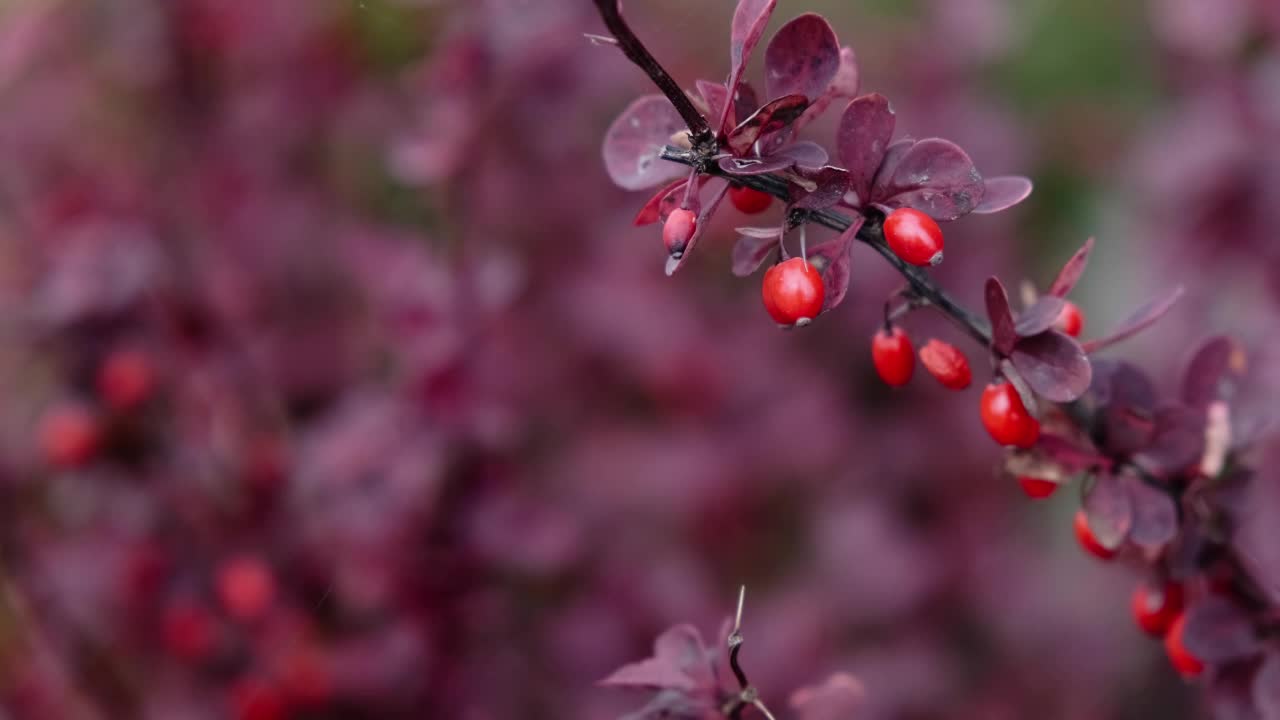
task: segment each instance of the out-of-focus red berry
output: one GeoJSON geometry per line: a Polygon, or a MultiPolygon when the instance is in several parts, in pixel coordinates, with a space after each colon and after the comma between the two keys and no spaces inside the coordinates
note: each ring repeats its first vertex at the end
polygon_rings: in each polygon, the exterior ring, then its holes
{"type": "Polygon", "coordinates": [[[677,258],[682,256],[696,230],[697,220],[696,215],[690,210],[678,207],[669,214],[664,224],[662,233],[664,245],[669,255],[677,258]]]}
{"type": "Polygon", "coordinates": [[[892,251],[907,263],[918,266],[938,265],[942,260],[944,244],[942,230],[934,220],[926,214],[911,208],[901,208],[892,212],[884,221],[883,232],[887,243],[892,251]]]}
{"type": "Polygon", "coordinates": [[[1205,668],[1204,663],[1188,651],[1183,642],[1183,636],[1186,619],[1186,614],[1181,612],[1173,622],[1165,636],[1165,649],[1171,664],[1178,673],[1185,678],[1189,679],[1200,675],[1205,668]]]}
{"type": "Polygon", "coordinates": [[[105,360],[99,370],[97,378],[97,390],[104,404],[117,412],[127,412],[140,406],[148,400],[153,390],[155,382],[154,366],[149,355],[141,350],[131,349],[122,349],[111,353],[105,360]]]}
{"type": "Polygon", "coordinates": [[[1136,622],[1143,631],[1154,636],[1160,636],[1166,633],[1183,610],[1183,589],[1179,583],[1167,582],[1160,587],[1154,587],[1144,584],[1135,589],[1132,599],[1132,609],[1136,622]]]}
{"type": "Polygon", "coordinates": [[[954,390],[961,390],[970,386],[972,375],[967,357],[956,347],[936,339],[931,339],[919,351],[920,360],[928,372],[946,388],[954,390]]]}
{"type": "Polygon", "coordinates": [[[303,649],[288,654],[282,661],[279,672],[282,686],[290,704],[306,707],[317,707],[325,705],[331,698],[333,693],[333,681],[330,668],[321,654],[313,650],[303,649]]]}
{"type": "Polygon", "coordinates": [[[1084,326],[1084,317],[1082,312],[1077,305],[1069,301],[1065,301],[1064,307],[1055,323],[1056,328],[1070,336],[1077,337],[1081,334],[1084,326]]]}
{"type": "Polygon", "coordinates": [[[235,720],[283,720],[287,715],[287,705],[283,696],[279,689],[264,679],[253,677],[239,679],[230,689],[230,702],[235,720]]]}
{"type": "Polygon", "coordinates": [[[1024,493],[1029,497],[1033,499],[1042,499],[1051,496],[1059,487],[1058,483],[1044,479],[1026,476],[1020,476],[1018,481],[1024,493]]]}
{"type": "Polygon", "coordinates": [[[209,609],[203,605],[190,600],[178,600],[164,607],[162,621],[162,635],[165,648],[176,657],[189,662],[199,662],[205,660],[215,650],[217,642],[217,620],[209,609]]]}
{"type": "Polygon", "coordinates": [[[1026,409],[1019,395],[1011,383],[1003,382],[991,383],[985,388],[980,401],[980,415],[983,424],[992,438],[1001,445],[1029,448],[1038,440],[1040,429],[1039,423],[1026,409]]]}
{"type": "Polygon", "coordinates": [[[1079,544],[1089,553],[1103,560],[1109,560],[1115,557],[1117,551],[1107,548],[1100,543],[1090,528],[1087,515],[1084,510],[1078,510],[1074,518],[1074,531],[1079,544]]]}
{"type": "Polygon", "coordinates": [[[216,586],[219,598],[230,616],[240,621],[250,621],[263,617],[275,601],[275,579],[271,569],[261,558],[245,555],[226,560],[217,571],[216,586]]]}
{"type": "Polygon", "coordinates": [[[744,214],[758,214],[768,209],[772,202],[773,197],[767,193],[744,186],[731,186],[728,195],[734,207],[744,214]]]}
{"type": "Polygon", "coordinates": [[[890,333],[881,328],[872,338],[872,360],[878,374],[885,383],[893,387],[901,387],[911,380],[914,371],[915,356],[910,338],[902,328],[894,327],[890,333]]]}
{"type": "Polygon", "coordinates": [[[46,461],[52,466],[60,468],[74,468],[83,466],[93,459],[100,447],[101,433],[99,419],[94,412],[87,407],[78,403],[65,403],[49,408],[39,422],[38,439],[46,461]]]}
{"type": "Polygon", "coordinates": [[[821,312],[825,294],[824,286],[821,276],[815,268],[803,258],[792,258],[770,268],[764,275],[762,287],[762,298],[766,309],[775,322],[781,325],[789,326],[806,323],[814,318],[821,312]]]}

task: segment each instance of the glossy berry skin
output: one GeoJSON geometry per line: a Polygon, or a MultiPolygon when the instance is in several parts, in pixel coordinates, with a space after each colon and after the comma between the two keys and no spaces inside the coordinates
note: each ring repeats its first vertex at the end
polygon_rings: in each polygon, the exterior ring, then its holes
{"type": "Polygon", "coordinates": [[[821,312],[825,296],[824,284],[818,271],[803,258],[792,258],[770,268],[764,275],[762,289],[762,298],[769,315],[780,325],[789,326],[806,324],[821,312]]]}
{"type": "Polygon", "coordinates": [[[1055,493],[1059,486],[1058,484],[1052,481],[1039,478],[1024,476],[1020,476],[1018,481],[1023,491],[1029,498],[1036,499],[1043,499],[1049,497],[1055,493]]]}
{"type": "Polygon", "coordinates": [[[150,397],[154,384],[154,375],[153,366],[148,355],[141,351],[128,349],[114,351],[105,360],[99,370],[96,383],[99,395],[106,406],[118,412],[126,412],[141,406],[150,397]]]}
{"type": "Polygon", "coordinates": [[[980,400],[980,412],[982,423],[994,440],[1001,445],[1029,448],[1038,440],[1040,430],[1039,421],[1028,413],[1013,385],[1007,382],[1000,382],[987,385],[980,400]]]}
{"type": "Polygon", "coordinates": [[[270,567],[261,559],[251,556],[238,556],[225,561],[217,571],[216,588],[220,599],[228,615],[240,621],[249,622],[263,617],[275,601],[275,581],[270,567]]]}
{"type": "Polygon", "coordinates": [[[669,255],[676,258],[682,257],[696,229],[697,220],[695,215],[690,209],[678,208],[670,213],[663,227],[663,241],[669,255]]]}
{"type": "Polygon", "coordinates": [[[884,221],[883,232],[887,243],[896,255],[908,263],[917,266],[937,265],[942,261],[944,244],[942,230],[934,220],[923,212],[910,208],[901,208],[892,212],[884,221]]]}
{"type": "Polygon", "coordinates": [[[38,430],[38,441],[47,463],[57,468],[68,469],[81,467],[94,458],[100,446],[101,434],[98,418],[90,409],[75,402],[51,407],[41,419],[38,430]]]}
{"type": "Polygon", "coordinates": [[[729,198],[734,207],[741,212],[749,215],[758,214],[768,209],[772,203],[773,197],[767,193],[744,186],[734,185],[728,191],[729,198]]]}
{"type": "Polygon", "coordinates": [[[1072,337],[1079,337],[1083,329],[1084,323],[1084,317],[1082,312],[1077,305],[1069,301],[1065,301],[1064,307],[1055,323],[1055,327],[1061,331],[1072,337]]]}
{"type": "Polygon", "coordinates": [[[1152,636],[1163,636],[1170,628],[1183,611],[1183,591],[1180,583],[1168,582],[1162,586],[1154,588],[1146,584],[1140,585],[1135,591],[1132,598],[1132,611],[1136,622],[1143,631],[1152,636]]]}
{"type": "Polygon", "coordinates": [[[1173,622],[1165,636],[1165,649],[1171,664],[1182,677],[1189,679],[1200,675],[1205,668],[1204,663],[1188,651],[1183,642],[1183,636],[1186,618],[1186,614],[1181,612],[1173,622]]]}
{"type": "Polygon", "coordinates": [[[1116,551],[1103,546],[1094,535],[1089,525],[1087,515],[1084,510],[1078,510],[1074,518],[1074,531],[1079,544],[1089,553],[1100,559],[1109,560],[1115,557],[1116,551]]]}
{"type": "Polygon", "coordinates": [[[906,385],[913,375],[915,356],[912,344],[908,335],[899,327],[894,327],[890,333],[882,329],[872,337],[872,359],[876,370],[882,380],[891,387],[900,387],[906,385]]]}
{"type": "Polygon", "coordinates": [[[947,343],[932,338],[919,352],[921,362],[928,372],[945,387],[952,390],[963,390],[971,384],[972,375],[967,357],[958,349],[947,343]]]}

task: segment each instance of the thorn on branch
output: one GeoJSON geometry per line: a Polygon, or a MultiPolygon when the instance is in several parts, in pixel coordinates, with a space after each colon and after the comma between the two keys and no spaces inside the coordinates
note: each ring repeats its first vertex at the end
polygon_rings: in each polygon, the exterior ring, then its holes
{"type": "Polygon", "coordinates": [[[609,36],[590,33],[583,33],[583,35],[591,44],[599,46],[618,46],[619,42],[616,38],[609,36]]]}
{"type": "Polygon", "coordinates": [[[769,720],[776,720],[760,698],[757,688],[750,684],[739,660],[739,654],[744,641],[741,631],[741,624],[745,598],[745,585],[740,586],[733,628],[727,639],[731,669],[740,686],[740,692],[728,703],[726,714],[733,720],[737,720],[746,706],[751,705],[755,707],[769,720]]]}

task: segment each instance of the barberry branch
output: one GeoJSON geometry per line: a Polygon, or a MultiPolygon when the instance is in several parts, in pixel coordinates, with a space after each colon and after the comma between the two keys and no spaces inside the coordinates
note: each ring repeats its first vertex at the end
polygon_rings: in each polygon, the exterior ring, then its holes
{"type": "MultiPolygon", "coordinates": [[[[885,240],[882,227],[883,217],[872,211],[856,234],[856,239],[873,248],[908,281],[914,294],[929,305],[935,307],[984,348],[991,345],[991,331],[986,321],[960,304],[934,283],[925,272],[905,262],[890,249],[885,240]]],[[[732,176],[734,182],[769,194],[786,201],[790,200],[787,180],[775,174],[732,176]]],[[[699,151],[667,146],[661,154],[662,159],[701,168],[708,174],[729,178],[715,163],[708,163],[699,151]]],[[[847,230],[854,221],[849,217],[833,210],[801,211],[800,221],[809,221],[839,232],[847,230]]]]}
{"type": "Polygon", "coordinates": [[[759,697],[757,689],[751,685],[740,663],[739,656],[744,639],[740,629],[745,598],[745,586],[740,586],[734,625],[733,629],[727,639],[730,667],[739,684],[740,692],[730,700],[726,707],[726,715],[732,720],[738,720],[746,706],[751,705],[755,707],[769,720],[775,720],[774,716],[759,697]]]}
{"type": "Polygon", "coordinates": [[[645,72],[662,93],[667,97],[689,128],[691,144],[705,154],[715,153],[715,137],[705,117],[699,112],[681,87],[653,56],[630,28],[621,13],[621,0],[594,0],[603,21],[625,56],[645,72]]]}

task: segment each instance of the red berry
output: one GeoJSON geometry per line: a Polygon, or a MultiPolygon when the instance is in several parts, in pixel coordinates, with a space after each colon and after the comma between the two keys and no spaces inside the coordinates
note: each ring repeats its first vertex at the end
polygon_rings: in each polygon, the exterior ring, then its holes
{"type": "Polygon", "coordinates": [[[1132,610],[1137,624],[1147,633],[1153,636],[1163,636],[1182,612],[1183,608],[1183,591],[1180,584],[1167,581],[1161,588],[1153,588],[1145,584],[1138,587],[1132,596],[1132,610]]]}
{"type": "Polygon", "coordinates": [[[219,597],[228,614],[240,621],[250,621],[260,618],[270,609],[275,597],[275,580],[270,568],[262,559],[251,556],[240,556],[228,560],[219,568],[216,579],[216,586],[219,597]]]}
{"type": "Polygon", "coordinates": [[[287,714],[286,704],[279,690],[271,684],[262,679],[246,677],[236,682],[231,689],[231,704],[234,710],[233,717],[237,720],[283,720],[287,714]]]}
{"type": "Polygon", "coordinates": [[[198,662],[207,658],[215,648],[217,637],[216,621],[211,612],[202,605],[191,601],[179,600],[164,609],[162,620],[162,636],[165,647],[172,655],[189,662],[198,662]]]}
{"type": "Polygon", "coordinates": [[[109,407],[119,412],[126,412],[143,404],[149,397],[154,384],[153,366],[147,354],[141,351],[125,349],[114,352],[105,360],[99,371],[97,379],[97,389],[104,403],[109,407]]]}
{"type": "Polygon", "coordinates": [[[1180,613],[1174,621],[1165,636],[1165,647],[1169,660],[1176,671],[1185,678],[1192,678],[1202,673],[1205,667],[1203,662],[1188,651],[1183,642],[1183,634],[1185,626],[1186,617],[1185,613],[1180,613]]]}
{"type": "Polygon", "coordinates": [[[990,436],[999,444],[1028,448],[1035,444],[1039,436],[1040,429],[1039,422],[1027,412],[1018,393],[1011,383],[1000,382],[987,385],[981,397],[980,408],[981,419],[990,436]]]}
{"type": "Polygon", "coordinates": [[[1018,478],[1018,481],[1026,495],[1033,499],[1042,499],[1051,496],[1059,487],[1058,483],[1048,480],[1032,477],[1023,476],[1018,478]]]}
{"type": "Polygon", "coordinates": [[[301,649],[287,655],[282,662],[279,673],[284,692],[291,704],[313,708],[325,705],[333,694],[333,680],[330,667],[319,653],[310,649],[301,649]]]}
{"type": "Polygon", "coordinates": [[[883,232],[890,249],[899,257],[910,264],[918,266],[938,265],[943,259],[943,235],[941,229],[933,219],[924,213],[911,208],[901,208],[892,212],[884,221],[883,232]]]}
{"type": "Polygon", "coordinates": [[[1066,300],[1064,306],[1060,314],[1055,323],[1056,328],[1070,336],[1077,337],[1081,334],[1084,324],[1084,318],[1082,312],[1076,304],[1066,300]]]}
{"type": "Polygon", "coordinates": [[[85,406],[73,402],[51,407],[41,419],[38,431],[39,442],[48,463],[58,468],[73,468],[82,466],[91,460],[99,448],[101,438],[98,420],[94,413],[85,406]]]}
{"type": "Polygon", "coordinates": [[[1091,554],[1103,560],[1108,560],[1116,556],[1116,551],[1105,547],[1097,539],[1090,528],[1087,516],[1084,510],[1078,510],[1074,518],[1074,529],[1077,539],[1082,547],[1091,554]]]}
{"type": "Polygon", "coordinates": [[[894,387],[900,387],[908,383],[913,374],[915,357],[912,344],[908,335],[899,327],[893,327],[891,334],[882,329],[872,338],[872,360],[878,374],[887,385],[894,387]]]}
{"type": "Polygon", "coordinates": [[[731,186],[728,195],[734,207],[744,214],[757,214],[763,212],[771,205],[773,198],[767,193],[744,186],[731,186]]]}
{"type": "Polygon", "coordinates": [[[772,318],[780,325],[802,325],[813,319],[821,312],[825,294],[822,278],[816,269],[803,258],[792,258],[770,268],[763,277],[762,296],[765,307],[772,318]]]}
{"type": "Polygon", "coordinates": [[[663,241],[669,255],[678,258],[682,256],[696,229],[697,221],[696,215],[690,210],[682,208],[677,208],[668,215],[663,227],[663,241]]]}
{"type": "Polygon", "coordinates": [[[931,338],[919,352],[920,359],[925,368],[946,388],[954,390],[962,390],[970,385],[972,375],[967,357],[958,349],[947,343],[931,338]]]}

